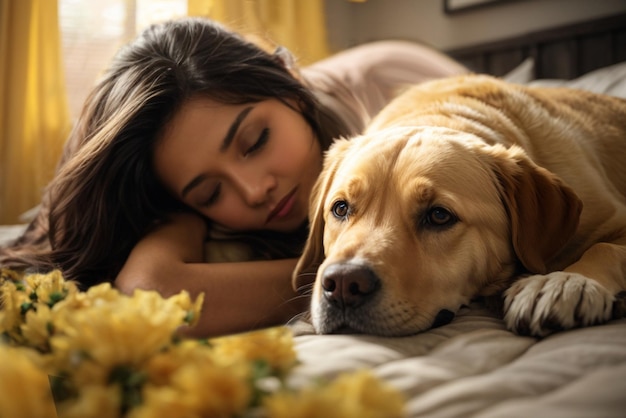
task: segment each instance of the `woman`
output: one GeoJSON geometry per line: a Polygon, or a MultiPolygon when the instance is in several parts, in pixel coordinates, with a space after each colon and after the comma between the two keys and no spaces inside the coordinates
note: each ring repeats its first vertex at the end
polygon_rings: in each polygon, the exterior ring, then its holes
{"type": "Polygon", "coordinates": [[[307,300],[292,290],[290,277],[306,235],[308,197],[322,165],[322,154],[336,137],[356,134],[402,85],[467,71],[460,65],[429,48],[402,42],[390,42],[358,47],[299,71],[283,48],[269,51],[209,20],[188,18],[152,26],[120,51],[88,99],[67,144],[57,172],[46,192],[39,212],[25,233],[3,256],[5,266],[38,270],[61,268],[66,278],[77,280],[84,288],[108,280],[127,293],[137,288],[154,289],[167,296],[186,290],[193,294],[206,293],[202,317],[190,333],[196,336],[218,335],[282,323],[306,308],[307,300]]]}

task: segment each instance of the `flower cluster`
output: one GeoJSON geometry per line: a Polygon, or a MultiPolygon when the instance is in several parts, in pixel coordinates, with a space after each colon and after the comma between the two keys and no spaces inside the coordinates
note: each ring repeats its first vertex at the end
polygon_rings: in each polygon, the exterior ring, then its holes
{"type": "Polygon", "coordinates": [[[178,331],[182,327],[193,326],[199,315],[203,300],[201,296],[193,300],[186,291],[167,299],[152,291],[137,290],[133,295],[123,295],[108,284],[102,284],[81,292],[71,281],[65,281],[60,273],[23,275],[10,270],[0,270],[0,407],[0,418],[36,417],[121,417],[125,418],[218,417],[382,417],[389,418],[402,416],[403,402],[400,395],[366,372],[347,373],[330,382],[316,381],[305,387],[290,387],[288,378],[297,362],[290,330],[282,327],[206,340],[184,339],[178,331]]]}

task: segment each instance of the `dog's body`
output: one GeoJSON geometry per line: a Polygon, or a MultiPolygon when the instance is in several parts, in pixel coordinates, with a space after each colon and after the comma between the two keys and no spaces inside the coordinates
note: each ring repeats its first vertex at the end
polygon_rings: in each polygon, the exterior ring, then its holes
{"type": "Polygon", "coordinates": [[[450,321],[459,308],[479,296],[502,296],[506,325],[515,332],[543,336],[560,329],[589,325],[610,319],[615,295],[626,290],[626,100],[576,90],[527,88],[484,76],[473,75],[435,81],[412,87],[384,109],[361,137],[337,141],[327,153],[324,168],[313,192],[310,215],[311,233],[293,277],[296,288],[304,285],[308,276],[316,275],[312,293],[311,318],[317,333],[349,331],[383,335],[408,335],[450,321]]]}

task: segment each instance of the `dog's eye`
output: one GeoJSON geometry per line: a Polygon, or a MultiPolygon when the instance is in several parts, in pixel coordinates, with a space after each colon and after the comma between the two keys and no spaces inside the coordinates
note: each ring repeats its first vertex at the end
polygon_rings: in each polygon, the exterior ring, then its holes
{"type": "Polygon", "coordinates": [[[458,220],[455,215],[446,209],[441,207],[433,207],[428,211],[426,216],[425,221],[428,225],[435,226],[449,226],[453,224],[458,220]]]}
{"type": "Polygon", "coordinates": [[[332,207],[332,212],[335,217],[339,219],[343,219],[346,218],[349,212],[349,206],[347,202],[342,200],[335,202],[332,207]]]}

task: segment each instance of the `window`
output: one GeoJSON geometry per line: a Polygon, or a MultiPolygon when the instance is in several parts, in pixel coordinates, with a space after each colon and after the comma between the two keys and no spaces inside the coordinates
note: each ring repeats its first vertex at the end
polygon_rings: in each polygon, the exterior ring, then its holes
{"type": "Polygon", "coordinates": [[[171,18],[187,15],[187,0],[59,0],[59,20],[61,31],[63,60],[65,65],[66,86],[71,117],[75,119],[79,114],[85,99],[100,74],[108,65],[116,51],[124,44],[132,39],[141,30],[153,23],[171,18]]]}

